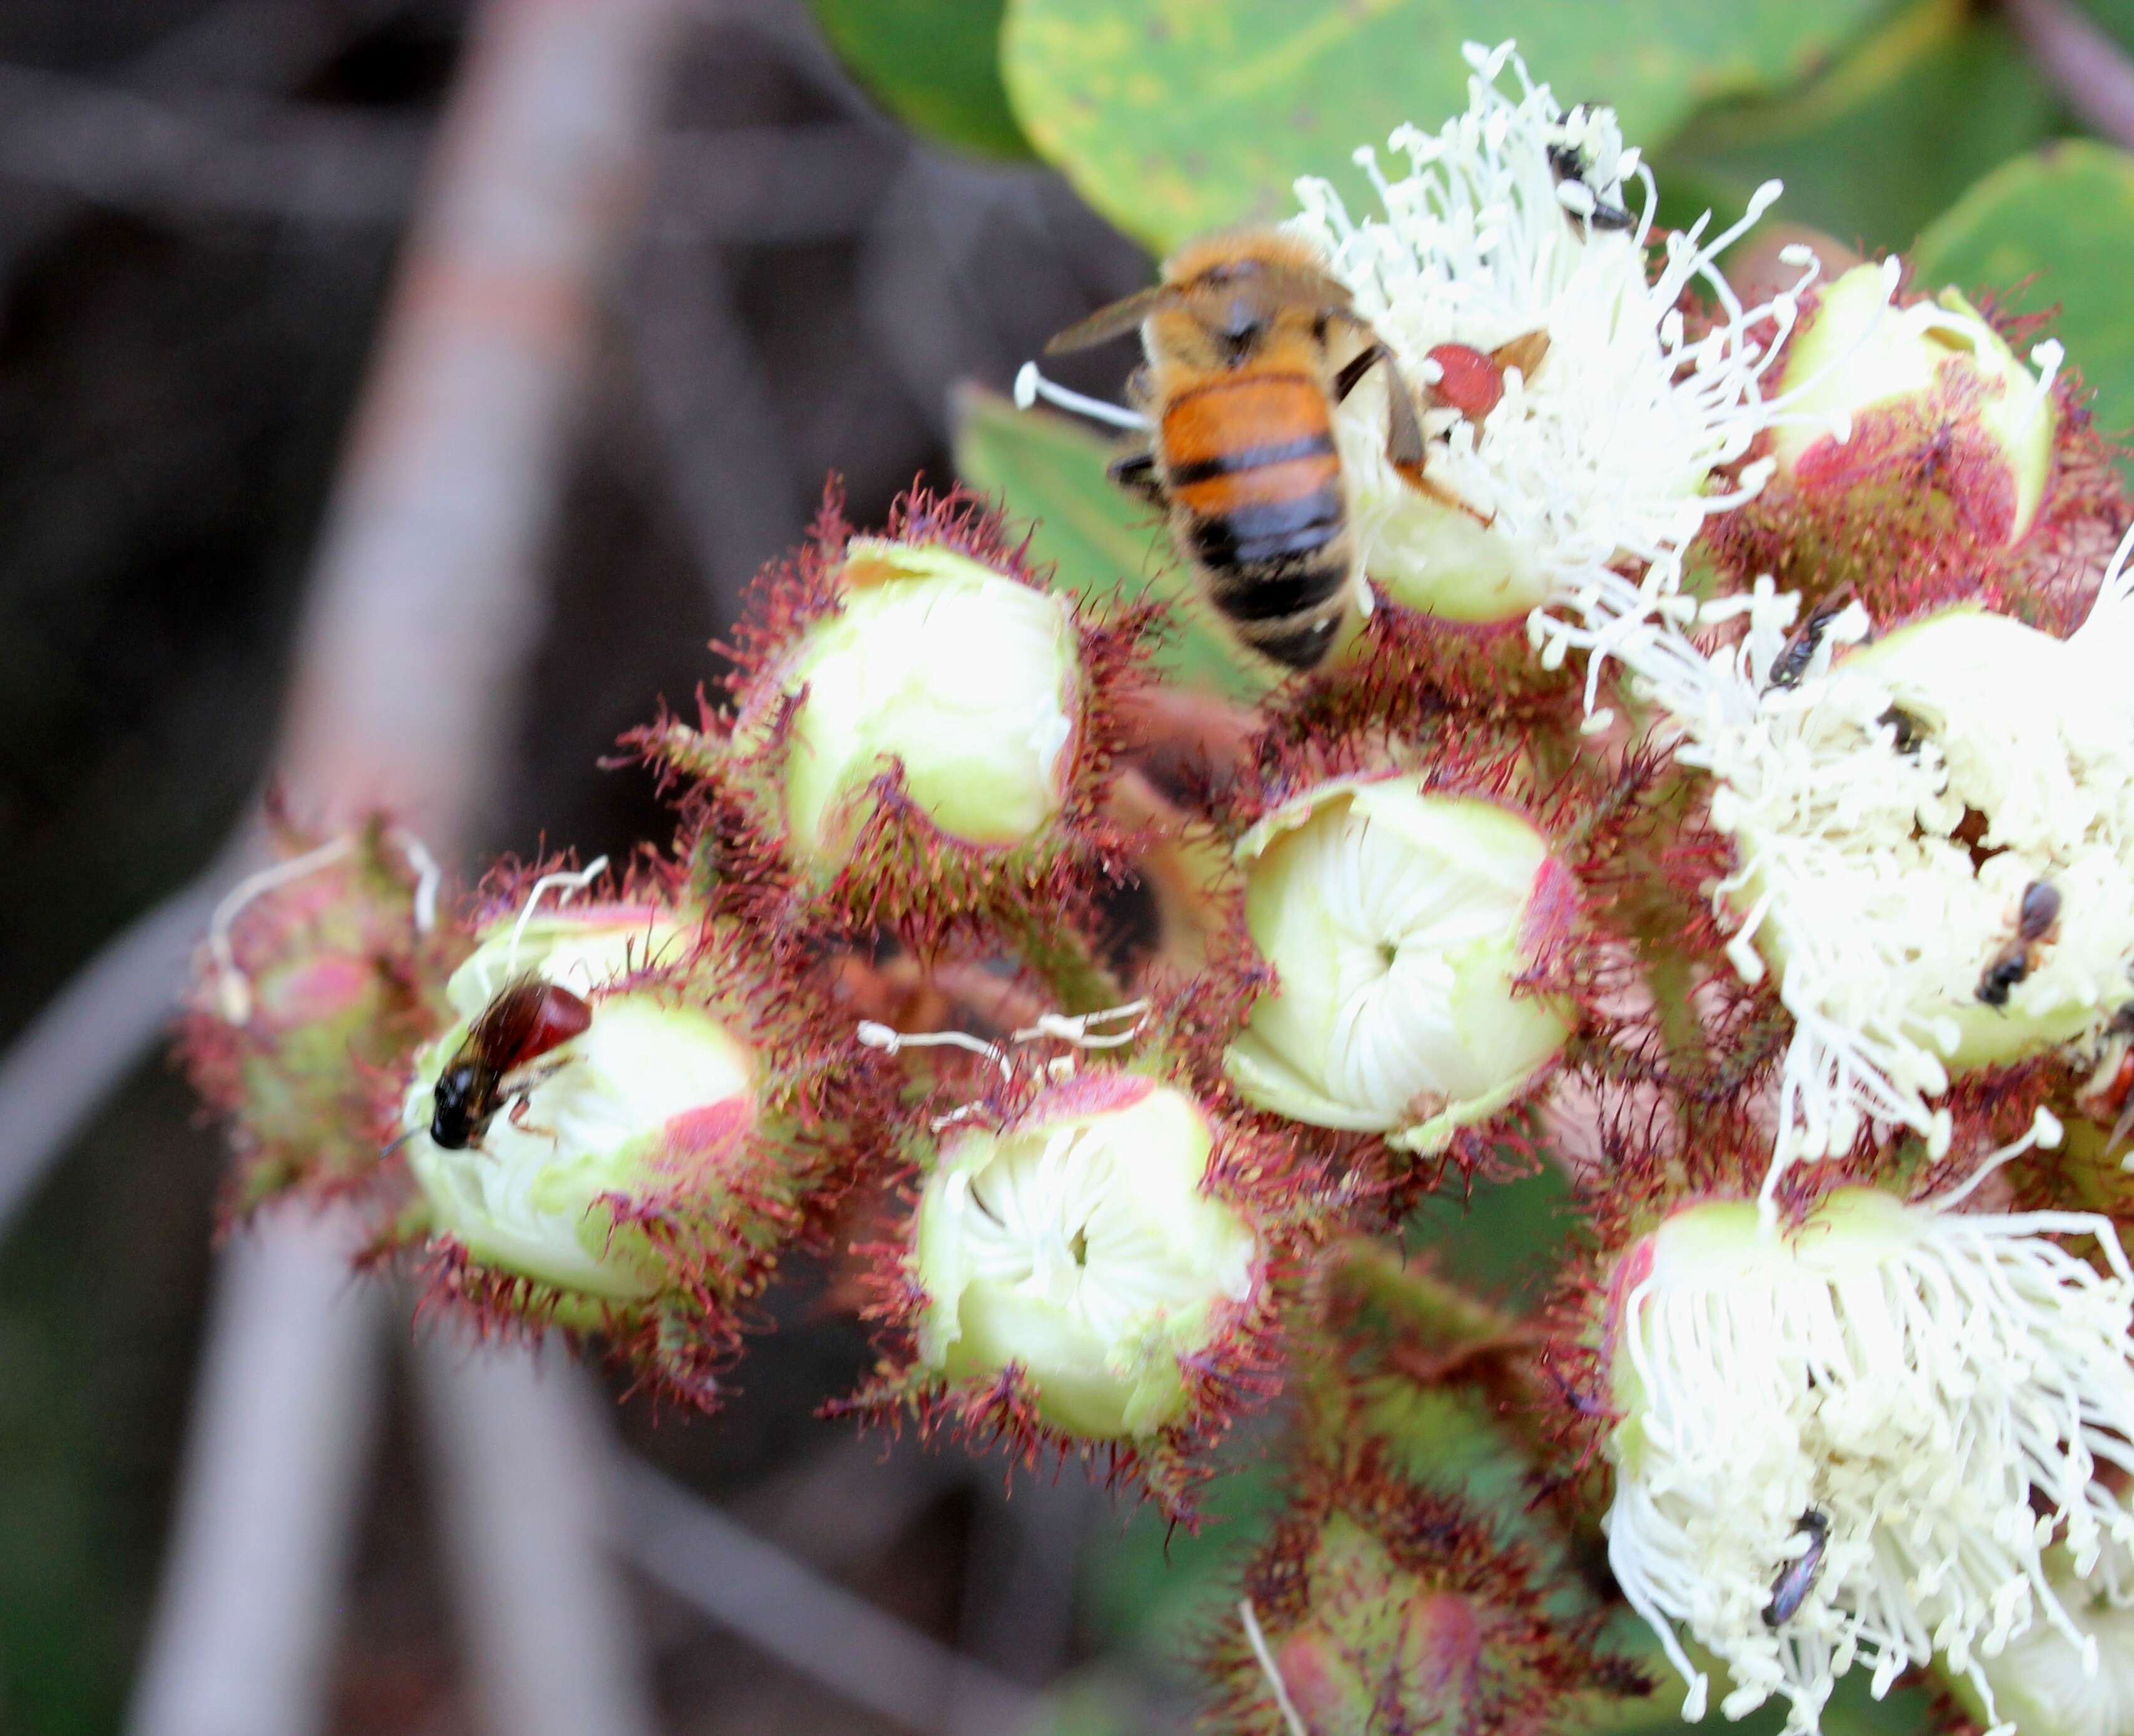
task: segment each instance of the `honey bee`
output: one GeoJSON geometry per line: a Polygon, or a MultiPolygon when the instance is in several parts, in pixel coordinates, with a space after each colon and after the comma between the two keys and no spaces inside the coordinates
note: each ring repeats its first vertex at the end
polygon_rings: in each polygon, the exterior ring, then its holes
{"type": "Polygon", "coordinates": [[[2049,882],[2037,881],[2028,883],[2020,901],[2016,936],[1996,953],[1982,974],[1977,990],[1977,999],[1996,1008],[2006,1005],[2014,988],[2027,979],[2035,965],[2034,947],[2049,936],[2058,919],[2063,901],[2056,888],[2049,882]]]}
{"type": "Polygon", "coordinates": [[[442,1148],[458,1150],[478,1143],[500,1109],[514,1100],[514,1118],[534,1086],[551,1070],[536,1066],[542,1057],[586,1030],[591,1021],[591,1008],[583,998],[559,986],[527,974],[507,984],[481,1013],[437,1081],[429,1137],[442,1148]]]}
{"type": "MultiPolygon", "coordinates": [[[[1129,391],[1153,425],[1150,443],[1114,462],[1113,477],[1167,509],[1173,539],[1217,608],[1249,646],[1292,670],[1312,669],[1326,656],[1345,612],[1358,563],[1331,415],[1374,368],[1385,366],[1388,409],[1386,454],[1409,485],[1458,510],[1481,516],[1424,475],[1426,442],[1417,406],[1388,350],[1306,242],[1277,232],[1253,230],[1217,236],[1190,245],[1166,263],[1160,283],[1100,311],[1053,338],[1048,354],[1083,349],[1141,329],[1147,360],[1129,391]]],[[[1548,340],[1537,331],[1491,355],[1457,345],[1431,352],[1441,376],[1431,397],[1479,421],[1502,395],[1504,368],[1538,366],[1548,340]]]]}

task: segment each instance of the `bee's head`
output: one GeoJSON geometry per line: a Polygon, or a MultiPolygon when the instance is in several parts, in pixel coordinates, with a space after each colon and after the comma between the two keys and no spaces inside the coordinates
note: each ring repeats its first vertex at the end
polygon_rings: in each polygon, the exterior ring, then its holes
{"type": "Polygon", "coordinates": [[[434,1087],[431,1137],[436,1144],[447,1149],[463,1149],[473,1135],[473,1108],[477,1083],[477,1069],[473,1064],[461,1061],[447,1066],[434,1087]]]}

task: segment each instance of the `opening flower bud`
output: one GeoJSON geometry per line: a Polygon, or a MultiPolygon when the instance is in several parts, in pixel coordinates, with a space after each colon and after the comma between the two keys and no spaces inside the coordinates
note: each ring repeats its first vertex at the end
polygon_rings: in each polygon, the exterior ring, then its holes
{"type": "Polygon", "coordinates": [[[1723,1661],[1733,1680],[1721,1709],[1734,1719],[1777,1694],[1792,1702],[1791,1727],[1812,1730],[1837,1676],[1865,1664],[1876,1695],[1938,1654],[1950,1673],[1983,1688],[1986,1662],[2026,1636],[2048,1632],[2083,1644],[2066,1598],[2045,1577],[2045,1551],[2062,1548],[2081,1587],[2098,1585],[2107,1550],[2134,1540],[2134,1517],[2096,1472],[2134,1461],[2134,1279],[2108,1220],[2079,1214],[1977,1215],[1851,1187],[1831,1195],[1797,1229],[1780,1230],[1745,1200],[1685,1206],[1630,1246],[1616,1267],[1594,1337],[1608,1361],[1619,1423],[1609,1440],[1617,1489],[1605,1522],[1615,1578],[1692,1685],[1687,1717],[1702,1715],[1706,1684],[1676,1637],[1677,1623],[1723,1661]],[[2095,1238],[2108,1267],[2103,1274],[2045,1232],[2095,1238]]]}
{"type": "Polygon", "coordinates": [[[1804,503],[1842,503],[1854,515],[1872,514],[1886,538],[1892,522],[1928,525],[1921,509],[1937,496],[1968,538],[1992,548],[2020,540],[2035,518],[2051,465],[2057,423],[2049,385],[2025,368],[2000,336],[1955,289],[1903,307],[1890,305],[1884,268],[1868,263],[1832,281],[1791,345],[1782,382],[1789,414],[1772,434],[1778,468],[1804,503]]]}
{"type": "Polygon", "coordinates": [[[1065,1435],[1086,1441],[1141,1441],[1187,1421],[1198,1382],[1193,1364],[1222,1364],[1266,1285],[1264,1250],[1245,1215],[1209,1190],[1217,1131],[1195,1101],[1178,1089],[1137,1075],[1094,1071],[1045,1090],[1007,1126],[948,1131],[924,1187],[915,1225],[911,1269],[927,1299],[916,1323],[919,1372],[931,1381],[988,1385],[1017,1370],[1039,1419],[1065,1435]]]}
{"type": "Polygon", "coordinates": [[[876,779],[900,768],[905,795],[944,834],[975,845],[1011,845],[1027,839],[1061,810],[1081,698],[1076,629],[1066,601],[1002,573],[951,547],[855,537],[845,550],[842,607],[809,626],[794,644],[777,689],[794,706],[785,766],[785,808],[793,847],[816,862],[838,861],[867,813],[876,779]]]}
{"type": "Polygon", "coordinates": [[[497,926],[451,977],[446,993],[460,1020],[420,1052],[402,1112],[408,1163],[423,1193],[433,1230],[453,1239],[478,1264],[592,1302],[644,1303],[671,1285],[675,1275],[638,1216],[677,1206],[698,1214],[731,1206],[722,1171],[739,1160],[756,1130],[756,1055],[726,1021],[684,999],[656,974],[688,966],[698,944],[698,926],[652,906],[616,906],[497,926]],[[500,997],[546,984],[576,999],[576,1034],[522,1059],[495,1032],[500,997]],[[486,1069],[456,1147],[433,1136],[444,1099],[439,1081],[456,1067],[486,1069]]]}
{"type": "Polygon", "coordinates": [[[1460,1128],[1488,1119],[1518,1098],[1560,1049],[1576,1023],[1572,1007],[1519,986],[1539,959],[1561,945],[1576,915],[1576,887],[1540,831],[1489,800],[1432,791],[1422,776],[1405,774],[1330,781],[1288,803],[1257,824],[1239,844],[1248,931],[1279,983],[1257,1002],[1225,1064],[1243,1095],[1256,1105],[1316,1126],[1387,1134],[1396,1147],[1428,1153],[1443,1148],[1460,1128]]]}

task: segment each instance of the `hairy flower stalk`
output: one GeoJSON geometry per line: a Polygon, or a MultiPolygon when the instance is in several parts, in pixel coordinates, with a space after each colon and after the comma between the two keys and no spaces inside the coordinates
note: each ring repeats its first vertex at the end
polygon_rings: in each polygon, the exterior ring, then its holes
{"type": "Polygon", "coordinates": [[[1945,1149],[1950,1122],[1931,1105],[1956,1073],[2095,1039],[2134,993],[2134,719],[2121,674],[2134,648],[2122,561],[2116,563],[2089,621],[2066,641],[1977,608],[1948,610],[1861,646],[1871,624],[1856,604],[1808,626],[1795,622],[1798,599],[1760,584],[1753,596],[1706,606],[1707,620],[1745,615],[1749,630],[1736,648],[1705,659],[1685,641],[1678,653],[1655,643],[1642,671],[1687,733],[1677,757],[1712,774],[1711,819],[1734,844],[1735,867],[1714,894],[1738,926],[1729,956],[1750,981],[1769,969],[1797,1024],[1783,1073],[1774,1180],[1788,1163],[1844,1151],[1870,1122],[1909,1127],[1945,1149]]]}
{"type": "Polygon", "coordinates": [[[904,1344],[856,1405],[877,1413],[909,1402],[929,1429],[945,1419],[986,1434],[1005,1430],[1031,1451],[1041,1439],[1137,1463],[1159,1499],[1180,1513],[1191,1477],[1182,1457],[1196,1439],[1218,1431],[1264,1381],[1274,1250],[1241,1189],[1272,1173],[1281,1155],[1215,1119],[1183,1089],[1137,1072],[1094,1068],[1040,1090],[1020,1108],[999,1117],[975,1105],[943,1119],[905,1240],[893,1249],[887,1313],[904,1344]]]}
{"type": "Polygon", "coordinates": [[[2098,1472],[2134,1470],[2134,1279],[2110,1221],[2082,1213],[1972,1214],[1854,1187],[1832,1194],[1796,1229],[1779,1231],[1744,1200],[1685,1206],[1631,1247],[1615,1269],[1602,1336],[1619,1421],[1608,1442],[1617,1488],[1606,1521],[1614,1573],[1692,1687],[1687,1716],[1702,1714],[1707,1684],[1675,1637],[1678,1622],[1724,1662],[1733,1681],[1721,1709],[1736,1718],[1776,1694],[1790,1702],[1789,1729],[1813,1729],[1834,1680],[1859,1664],[1872,1668],[1875,1693],[1935,1658],[1991,1700],[1987,1666],[2012,1642],[2042,1630],[2059,1633],[2093,1669],[2095,1654],[2048,1569],[2059,1559],[2083,1588],[2116,1590],[2106,1548],[2134,1540],[2134,1519],[2098,1472]],[[2094,1237],[2108,1269],[2102,1274],[2054,1237],[2094,1237]]]}
{"type": "Polygon", "coordinates": [[[1637,149],[1624,145],[1612,109],[1581,104],[1567,111],[1506,43],[1489,51],[1469,44],[1469,106],[1434,133],[1404,127],[1390,141],[1410,165],[1405,177],[1389,178],[1368,147],[1356,156],[1377,189],[1384,215],[1355,220],[1326,182],[1300,181],[1304,214],[1292,225],[1319,243],[1427,406],[1427,477],[1460,505],[1417,491],[1387,461],[1384,391],[1375,375],[1349,398],[1336,423],[1365,569],[1394,602],[1455,621],[1512,620],[1540,609],[1567,611],[1568,621],[1545,628],[1552,644],[1590,645],[1621,617],[1641,620],[1678,588],[1681,553],[1707,521],[1755,493],[1769,465],[1752,466],[1731,484],[1714,485],[1714,472],[1744,457],[1774,416],[1761,384],[1793,321],[1797,290],[1744,308],[1714,263],[1777,196],[1776,182],[1760,189],[1742,222],[1714,236],[1700,223],[1666,236],[1657,273],[1648,270],[1656,189],[1637,149]],[[1529,358],[1501,370],[1501,395],[1475,398],[1446,372],[1510,346],[1529,358]],[[1713,313],[1692,326],[1682,308],[1692,290],[1709,298],[1713,313]],[[1642,583],[1610,571],[1626,562],[1644,567],[1642,583]]]}
{"type": "Polygon", "coordinates": [[[1443,1149],[1460,1128],[1489,1119],[1523,1094],[1554,1058],[1576,1023],[1576,1009],[1525,984],[1538,962],[1560,950],[1577,909],[1572,878],[1536,827],[1498,801],[1433,788],[1423,775],[1340,778],[1307,790],[1260,820],[1238,844],[1249,936],[1278,979],[1257,1003],[1224,1061],[1242,1095],[1256,1105],[1318,1127],[1383,1134],[1395,1148],[1429,1153],[1443,1149]]]}

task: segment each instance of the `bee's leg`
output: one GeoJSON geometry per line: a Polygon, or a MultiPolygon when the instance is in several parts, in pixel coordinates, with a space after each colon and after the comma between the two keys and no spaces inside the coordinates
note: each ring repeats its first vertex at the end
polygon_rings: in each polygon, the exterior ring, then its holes
{"type": "Polygon", "coordinates": [[[1162,485],[1157,475],[1154,452],[1147,449],[1129,452],[1113,461],[1107,471],[1113,483],[1156,505],[1164,505],[1165,498],[1162,485]]]}
{"type": "Polygon", "coordinates": [[[507,1114],[507,1119],[512,1126],[524,1133],[538,1137],[556,1138],[555,1129],[533,1123],[526,1119],[526,1115],[530,1107],[530,1096],[522,1094],[514,1100],[507,1114]]]}

